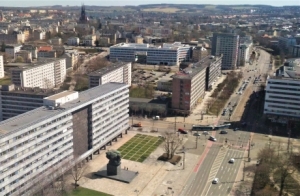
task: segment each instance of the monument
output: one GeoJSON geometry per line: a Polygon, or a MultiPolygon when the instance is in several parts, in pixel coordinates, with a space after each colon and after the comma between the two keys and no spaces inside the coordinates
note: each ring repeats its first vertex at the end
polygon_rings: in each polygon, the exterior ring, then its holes
{"type": "Polygon", "coordinates": [[[108,164],[107,165],[107,174],[108,176],[112,175],[116,175],[121,172],[120,166],[121,164],[121,155],[119,151],[114,150],[106,152],[106,158],[110,159],[109,160],[108,164]]]}
{"type": "Polygon", "coordinates": [[[94,173],[96,176],[103,177],[119,181],[129,183],[133,180],[138,173],[138,171],[131,171],[127,169],[121,169],[121,154],[119,151],[115,150],[111,150],[106,152],[106,157],[109,161],[106,166],[105,166],[100,170],[99,171],[94,173]]]}

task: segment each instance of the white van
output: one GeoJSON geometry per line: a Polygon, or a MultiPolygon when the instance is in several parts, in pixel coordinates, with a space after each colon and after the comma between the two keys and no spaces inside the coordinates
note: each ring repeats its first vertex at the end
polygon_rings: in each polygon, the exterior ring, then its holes
{"type": "Polygon", "coordinates": [[[154,115],[153,120],[159,120],[160,118],[160,116],[155,116],[154,115]]]}

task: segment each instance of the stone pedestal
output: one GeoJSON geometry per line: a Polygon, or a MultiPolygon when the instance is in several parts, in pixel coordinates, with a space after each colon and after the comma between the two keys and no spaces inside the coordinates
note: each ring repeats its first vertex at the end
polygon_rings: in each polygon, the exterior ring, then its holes
{"type": "Polygon", "coordinates": [[[113,175],[117,175],[121,173],[121,166],[119,165],[120,166],[115,166],[107,164],[107,175],[109,176],[113,175]]]}

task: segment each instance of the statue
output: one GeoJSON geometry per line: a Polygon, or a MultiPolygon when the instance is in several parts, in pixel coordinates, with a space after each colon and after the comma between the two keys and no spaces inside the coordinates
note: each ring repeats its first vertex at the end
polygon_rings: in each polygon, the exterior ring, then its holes
{"type": "Polygon", "coordinates": [[[119,166],[121,163],[121,153],[119,151],[115,150],[111,150],[111,151],[106,152],[106,158],[110,159],[109,160],[109,161],[108,165],[117,166],[119,166]]]}

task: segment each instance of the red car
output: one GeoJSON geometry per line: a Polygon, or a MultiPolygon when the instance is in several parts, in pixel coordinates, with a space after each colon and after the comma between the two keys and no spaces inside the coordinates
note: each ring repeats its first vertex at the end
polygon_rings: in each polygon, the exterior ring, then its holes
{"type": "Polygon", "coordinates": [[[180,128],[179,127],[178,132],[180,132],[182,134],[187,134],[188,132],[180,128]]]}

